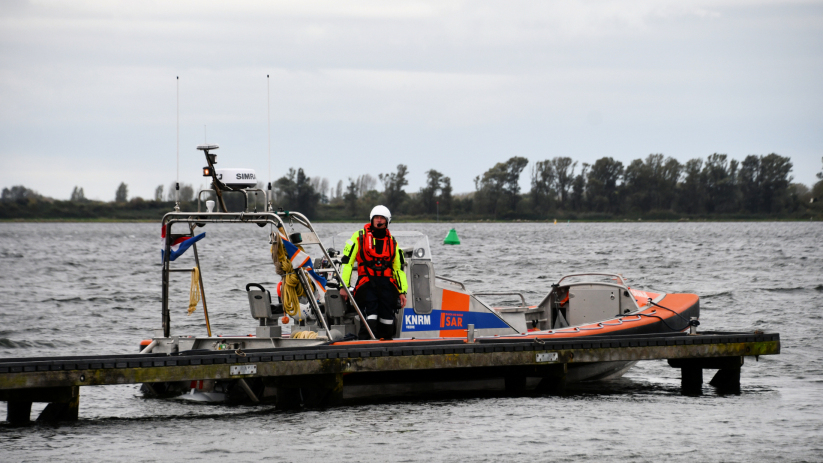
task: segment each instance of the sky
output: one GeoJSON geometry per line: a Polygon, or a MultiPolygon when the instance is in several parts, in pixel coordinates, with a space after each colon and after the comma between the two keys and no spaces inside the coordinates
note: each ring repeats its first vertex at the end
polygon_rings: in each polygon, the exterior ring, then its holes
{"type": "Polygon", "coordinates": [[[736,160],[774,152],[792,158],[794,181],[811,186],[823,164],[823,1],[515,1],[175,1],[4,1],[0,2],[0,188],[20,184],[57,199],[68,199],[75,185],[83,188],[87,198],[111,201],[120,182],[128,184],[129,196],[153,197],[156,186],[172,184],[178,178],[197,187],[207,183],[200,172],[205,162],[197,144],[218,143],[218,167],[254,168],[260,180],[278,179],[292,166],[335,183],[362,175],[394,172],[398,163],[409,166],[409,193],[423,186],[429,168],[451,177],[455,193],[474,191],[474,177],[514,155],[531,160],[520,181],[524,191],[529,189],[529,170],[535,162],[563,155],[588,164],[608,155],[626,164],[655,152],[684,161],[721,152],[736,160]]]}

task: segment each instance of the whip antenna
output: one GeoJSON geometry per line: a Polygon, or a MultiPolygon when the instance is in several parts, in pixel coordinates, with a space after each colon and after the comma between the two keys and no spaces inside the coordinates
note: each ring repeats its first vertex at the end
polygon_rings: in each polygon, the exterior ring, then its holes
{"type": "Polygon", "coordinates": [[[269,209],[271,210],[271,144],[271,138],[270,115],[270,83],[269,76],[267,73],[267,121],[268,143],[268,180],[267,197],[269,204],[269,209]]]}
{"type": "Polygon", "coordinates": [[[177,103],[177,133],[176,135],[177,139],[176,158],[177,156],[176,178],[176,182],[175,186],[176,190],[175,195],[175,211],[179,212],[180,208],[179,207],[179,76],[176,76],[176,81],[177,93],[176,97],[177,103]]]}

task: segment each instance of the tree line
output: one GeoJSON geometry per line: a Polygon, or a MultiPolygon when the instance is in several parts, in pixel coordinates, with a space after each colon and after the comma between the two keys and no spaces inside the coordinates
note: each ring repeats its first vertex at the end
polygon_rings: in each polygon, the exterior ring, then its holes
{"type": "Polygon", "coordinates": [[[401,163],[395,172],[381,174],[375,179],[368,174],[338,182],[336,188],[330,188],[328,179],[310,178],[302,168],[292,169],[274,183],[274,202],[282,207],[328,216],[335,209],[345,211],[346,217],[362,217],[373,205],[384,204],[397,216],[413,218],[432,218],[438,214],[445,218],[484,219],[525,219],[542,220],[554,218],[609,218],[625,216],[650,216],[669,219],[678,216],[749,216],[770,217],[819,213],[821,209],[819,201],[823,200],[823,172],[817,174],[820,180],[812,189],[793,182],[791,158],[775,154],[747,156],[742,162],[716,152],[705,159],[697,158],[683,163],[661,154],[651,154],[644,159],[637,159],[626,165],[610,157],[604,157],[591,164],[578,162],[568,157],[557,157],[531,163],[526,158],[517,156],[496,164],[474,179],[475,191],[467,194],[454,195],[449,177],[434,169],[426,171],[426,184],[416,192],[406,192],[408,167],[401,163]],[[526,171],[530,175],[530,191],[521,191],[521,177],[526,171]],[[377,186],[377,179],[383,184],[380,190],[377,186]]]}
{"type": "MultiPolygon", "coordinates": [[[[326,178],[310,177],[303,168],[291,168],[272,184],[272,202],[275,207],[300,211],[317,220],[361,220],[375,204],[384,204],[391,210],[394,218],[412,220],[441,218],[463,220],[489,219],[498,220],[605,219],[627,217],[674,219],[681,217],[823,217],[823,171],[817,174],[819,181],[811,188],[793,182],[791,158],[775,154],[746,156],[741,162],[718,153],[684,162],[659,154],[652,154],[627,164],[606,156],[591,164],[578,162],[569,157],[556,157],[530,163],[525,157],[515,156],[496,164],[474,179],[474,192],[454,194],[450,177],[434,169],[427,170],[425,185],[416,191],[407,191],[409,171],[405,164],[399,164],[394,172],[362,175],[332,184],[326,178]],[[530,190],[521,192],[521,176],[529,175],[530,190]]],[[[123,182],[116,189],[114,203],[88,201],[82,187],[74,187],[69,201],[53,200],[23,186],[4,187],[0,201],[0,218],[34,218],[42,216],[73,218],[117,217],[122,218],[155,218],[169,209],[178,198],[185,211],[196,209],[195,188],[189,184],[158,185],[152,199],[128,198],[128,185],[123,182]]],[[[229,210],[242,210],[244,199],[238,192],[224,195],[229,210]]],[[[261,210],[265,207],[265,195],[252,194],[249,207],[261,210]]],[[[263,183],[258,183],[258,189],[265,190],[263,183]]]]}

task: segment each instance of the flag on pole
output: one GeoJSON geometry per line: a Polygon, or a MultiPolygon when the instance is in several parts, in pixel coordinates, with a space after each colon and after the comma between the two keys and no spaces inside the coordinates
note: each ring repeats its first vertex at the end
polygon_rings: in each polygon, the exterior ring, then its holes
{"type": "Polygon", "coordinates": [[[325,293],[326,279],[318,275],[313,269],[313,264],[310,256],[288,240],[284,239],[282,241],[287,256],[292,263],[292,267],[296,269],[301,267],[306,269],[308,274],[318,288],[325,293]]]}
{"type": "MultiPolygon", "coordinates": [[[[171,243],[169,260],[173,261],[188,250],[193,244],[205,237],[205,232],[192,237],[181,237],[174,239],[171,243]]],[[[161,259],[165,260],[166,229],[165,223],[162,227],[161,236],[161,259]]]]}

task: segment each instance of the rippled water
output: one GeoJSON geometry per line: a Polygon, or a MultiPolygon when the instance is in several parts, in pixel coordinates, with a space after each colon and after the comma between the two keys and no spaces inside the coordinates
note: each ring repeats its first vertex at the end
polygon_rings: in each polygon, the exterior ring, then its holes
{"type": "MultiPolygon", "coordinates": [[[[742,394],[719,396],[706,384],[702,398],[679,395],[679,372],[662,361],[640,363],[619,381],[578,386],[562,397],[523,397],[475,396],[424,401],[396,401],[302,412],[276,412],[272,406],[197,405],[170,400],[142,399],[135,386],[81,387],[80,421],[73,424],[12,427],[0,421],[0,460],[121,460],[164,461],[195,458],[206,460],[381,461],[823,461],[823,226],[819,223],[731,223],[455,224],[463,244],[455,247],[439,244],[452,224],[395,224],[393,230],[419,230],[431,236],[437,274],[465,281],[474,290],[522,290],[535,303],[562,274],[584,271],[622,272],[634,287],[700,294],[702,330],[773,330],[781,333],[782,355],[748,359],[742,373],[742,394]]],[[[160,325],[160,277],[159,224],[0,223],[0,357],[47,355],[130,353],[160,325]]],[[[275,283],[264,229],[209,225],[199,246],[213,331],[223,334],[243,334],[253,331],[244,289],[247,282],[275,283]]],[[[185,317],[189,275],[177,274],[173,284],[173,333],[205,334],[201,311],[185,317]]],[[[359,224],[319,224],[322,238],[355,229],[359,224]]],[[[176,261],[177,266],[191,266],[189,254],[176,261]]],[[[0,418],[5,418],[6,406],[0,401],[0,418]]],[[[35,403],[33,417],[45,406],[35,403]]]]}

